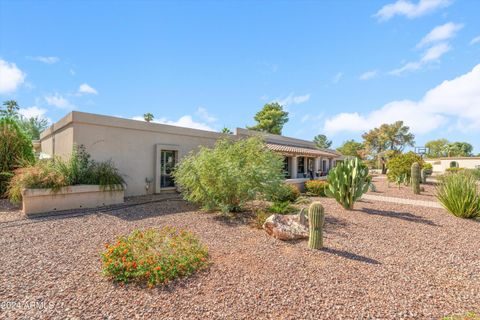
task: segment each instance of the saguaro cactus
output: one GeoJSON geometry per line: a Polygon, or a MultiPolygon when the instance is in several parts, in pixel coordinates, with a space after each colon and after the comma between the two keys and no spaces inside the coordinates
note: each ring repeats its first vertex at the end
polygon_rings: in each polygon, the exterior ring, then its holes
{"type": "Polygon", "coordinates": [[[426,182],[427,178],[427,172],[426,170],[422,168],[421,171],[421,183],[425,184],[427,181],[426,182]]]}
{"type": "Polygon", "coordinates": [[[415,194],[420,194],[420,184],[421,176],[420,165],[416,162],[414,162],[411,167],[411,182],[414,195],[415,194]]]}
{"type": "Polygon", "coordinates": [[[308,244],[309,248],[314,249],[319,249],[323,247],[323,237],[324,215],[324,209],[320,202],[315,202],[310,205],[308,213],[309,217],[309,240],[308,244]]]}

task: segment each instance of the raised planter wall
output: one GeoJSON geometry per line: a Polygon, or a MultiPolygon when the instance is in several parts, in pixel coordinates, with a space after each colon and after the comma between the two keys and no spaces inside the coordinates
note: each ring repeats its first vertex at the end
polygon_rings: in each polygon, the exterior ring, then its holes
{"type": "Polygon", "coordinates": [[[61,188],[58,192],[54,192],[50,189],[27,189],[22,193],[23,201],[23,212],[28,215],[67,210],[83,208],[93,208],[122,203],[124,202],[124,190],[102,190],[99,185],[76,185],[61,188]]]}

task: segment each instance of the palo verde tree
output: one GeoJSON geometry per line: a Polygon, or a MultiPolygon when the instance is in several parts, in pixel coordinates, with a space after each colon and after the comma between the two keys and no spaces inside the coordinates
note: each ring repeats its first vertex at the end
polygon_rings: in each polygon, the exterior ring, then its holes
{"type": "Polygon", "coordinates": [[[382,161],[382,173],[386,174],[386,154],[390,154],[401,153],[406,146],[414,146],[415,140],[414,142],[415,136],[409,132],[410,128],[404,125],[403,121],[397,121],[391,124],[384,124],[365,133],[362,136],[365,146],[372,156],[377,157],[382,161]]]}
{"type": "Polygon", "coordinates": [[[330,140],[328,140],[327,136],[322,134],[318,134],[320,135],[315,136],[313,140],[313,141],[319,149],[327,149],[331,147],[332,143],[332,141],[330,140]]]}
{"type": "Polygon", "coordinates": [[[271,103],[265,104],[263,108],[255,115],[254,119],[257,123],[256,125],[251,127],[247,127],[248,129],[253,130],[274,134],[281,135],[284,124],[288,122],[288,112],[283,110],[283,106],[275,102],[271,103]]]}
{"type": "Polygon", "coordinates": [[[338,147],[336,150],[342,154],[342,155],[347,156],[362,158],[362,153],[364,149],[364,145],[352,139],[353,140],[348,140],[343,143],[342,146],[338,147]]]}

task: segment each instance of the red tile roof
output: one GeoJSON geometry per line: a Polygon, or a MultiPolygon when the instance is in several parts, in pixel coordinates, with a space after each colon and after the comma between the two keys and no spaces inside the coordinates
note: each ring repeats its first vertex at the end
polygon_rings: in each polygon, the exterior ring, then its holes
{"type": "Polygon", "coordinates": [[[316,149],[297,147],[285,145],[273,144],[267,143],[267,146],[270,150],[284,154],[293,155],[305,156],[318,157],[335,157],[339,155],[336,155],[336,154],[316,149]]]}

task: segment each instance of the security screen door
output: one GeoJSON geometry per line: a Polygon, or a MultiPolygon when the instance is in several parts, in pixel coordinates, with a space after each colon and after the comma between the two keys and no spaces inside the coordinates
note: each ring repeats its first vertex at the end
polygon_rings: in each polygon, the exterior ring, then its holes
{"type": "Polygon", "coordinates": [[[172,173],[176,163],[176,152],[171,150],[161,150],[161,154],[160,158],[161,164],[160,168],[161,170],[160,175],[161,173],[160,186],[162,188],[171,187],[175,186],[174,180],[172,176],[172,173]]]}

